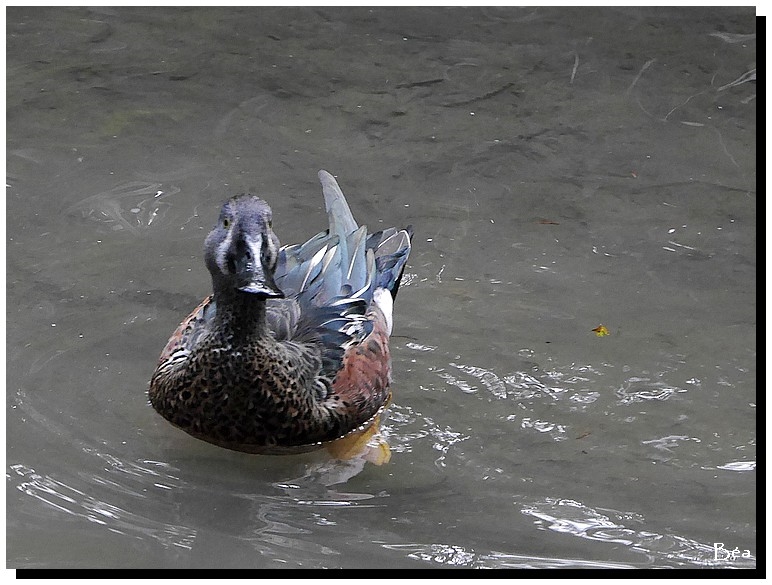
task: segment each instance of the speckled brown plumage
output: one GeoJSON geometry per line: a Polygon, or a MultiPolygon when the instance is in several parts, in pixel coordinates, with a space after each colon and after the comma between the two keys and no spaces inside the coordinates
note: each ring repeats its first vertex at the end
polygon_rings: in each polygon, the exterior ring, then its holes
{"type": "Polygon", "coordinates": [[[149,389],[150,404],[169,421],[193,436],[227,448],[256,453],[284,453],[308,450],[347,434],[370,421],[388,401],[391,366],[388,343],[391,324],[391,303],[378,303],[380,289],[395,295],[410,248],[410,231],[387,230],[364,238],[364,231],[356,226],[340,191],[332,177],[321,171],[331,228],[303,245],[280,248],[270,226],[270,210],[263,201],[251,196],[236,197],[225,204],[218,225],[207,238],[206,257],[213,281],[214,294],[203,301],[179,326],[163,350],[149,389]]]}

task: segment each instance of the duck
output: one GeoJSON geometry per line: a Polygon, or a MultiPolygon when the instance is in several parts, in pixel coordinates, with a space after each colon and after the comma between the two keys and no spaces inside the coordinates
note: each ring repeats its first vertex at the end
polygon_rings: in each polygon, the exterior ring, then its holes
{"type": "Polygon", "coordinates": [[[330,227],[301,244],[281,246],[273,230],[271,207],[262,198],[251,194],[235,195],[222,205],[217,223],[204,241],[204,262],[211,276],[212,292],[181,322],[164,347],[148,388],[149,403],[168,422],[196,438],[227,449],[256,454],[287,454],[311,451],[366,428],[379,418],[391,399],[392,368],[389,344],[393,326],[393,306],[411,250],[413,226],[370,232],[358,225],[335,178],[327,170],[318,172],[330,227]]]}

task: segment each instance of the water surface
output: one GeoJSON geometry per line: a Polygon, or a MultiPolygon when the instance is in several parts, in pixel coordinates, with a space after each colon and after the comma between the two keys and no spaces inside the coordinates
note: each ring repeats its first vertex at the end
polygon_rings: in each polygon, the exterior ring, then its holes
{"type": "Polygon", "coordinates": [[[747,568],[756,566],[756,41],[753,9],[349,8],[345,9],[9,8],[7,12],[7,567],[440,567],[747,568]],[[146,388],[158,355],[177,323],[210,291],[201,248],[222,200],[235,193],[253,190],[273,205],[275,231],[285,244],[304,240],[326,226],[317,170],[335,173],[359,221],[373,228],[413,224],[417,237],[397,303],[394,339],[394,401],[382,426],[393,453],[388,465],[332,460],[325,452],[286,457],[249,456],[212,447],[172,428],[147,405],[146,388]]]}

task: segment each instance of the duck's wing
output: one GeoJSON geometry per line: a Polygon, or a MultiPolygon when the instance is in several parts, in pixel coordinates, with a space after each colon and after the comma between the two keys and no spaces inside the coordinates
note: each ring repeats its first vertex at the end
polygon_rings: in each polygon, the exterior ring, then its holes
{"type": "MultiPolygon", "coordinates": [[[[287,298],[296,301],[291,314],[280,324],[271,325],[275,331],[290,332],[287,340],[322,343],[325,370],[335,372],[341,366],[345,352],[351,347],[360,343],[372,333],[374,325],[372,306],[376,289],[383,288],[395,296],[410,249],[411,229],[401,230],[392,228],[369,235],[365,226],[358,226],[342,192],[333,176],[321,170],[319,176],[322,186],[329,223],[328,230],[318,234],[305,243],[283,247],[280,252],[275,279],[287,298]]],[[[390,331],[391,310],[383,307],[390,331]]],[[[274,304],[279,305],[278,301],[270,301],[269,308],[274,304]]]]}
{"type": "Polygon", "coordinates": [[[210,330],[210,325],[215,316],[216,304],[211,295],[206,298],[183,320],[169,339],[160,356],[158,369],[170,370],[176,367],[187,359],[191,351],[210,330]]]}
{"type": "MultiPolygon", "coordinates": [[[[277,340],[285,340],[302,343],[312,343],[321,345],[325,372],[335,372],[340,366],[346,349],[365,338],[373,328],[366,316],[369,303],[362,290],[369,287],[361,286],[355,292],[347,278],[344,266],[347,260],[342,252],[338,237],[327,234],[322,238],[314,238],[305,244],[284,247],[280,252],[275,281],[287,298],[269,300],[267,315],[269,325],[277,340]]],[[[369,264],[374,268],[374,256],[369,253],[369,264]]]]}
{"type": "Polygon", "coordinates": [[[410,253],[413,230],[411,225],[403,229],[393,228],[377,232],[369,236],[367,240],[366,248],[373,251],[375,260],[375,287],[386,289],[391,293],[392,299],[396,298],[406,263],[410,253]]]}

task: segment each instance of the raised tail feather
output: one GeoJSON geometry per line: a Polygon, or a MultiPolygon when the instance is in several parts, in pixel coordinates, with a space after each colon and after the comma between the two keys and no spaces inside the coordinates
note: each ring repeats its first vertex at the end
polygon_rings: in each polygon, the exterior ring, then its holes
{"type": "Polygon", "coordinates": [[[369,304],[376,288],[385,288],[395,297],[411,246],[412,228],[400,229],[391,228],[368,235],[365,226],[358,226],[351,212],[344,195],[333,176],[322,169],[318,175],[322,185],[329,224],[329,230],[316,235],[304,244],[284,247],[280,256],[280,263],[284,263],[285,269],[278,282],[287,295],[300,294],[314,305],[320,306],[342,297],[355,297],[369,304]]]}
{"type": "Polygon", "coordinates": [[[366,259],[366,251],[373,250],[375,263],[375,288],[386,288],[395,298],[407,258],[410,252],[413,231],[411,225],[402,230],[391,228],[369,235],[365,244],[363,240],[366,232],[358,226],[352,214],[341,189],[333,176],[326,171],[320,170],[318,175],[322,185],[330,225],[329,233],[339,236],[341,242],[346,241],[342,256],[349,259],[347,274],[344,278],[350,284],[353,291],[360,290],[367,280],[368,266],[366,259]]]}
{"type": "Polygon", "coordinates": [[[350,234],[358,229],[358,225],[354,219],[346,200],[336,180],[331,174],[324,170],[319,170],[318,177],[321,183],[330,225],[330,234],[334,234],[344,239],[350,234]]]}

